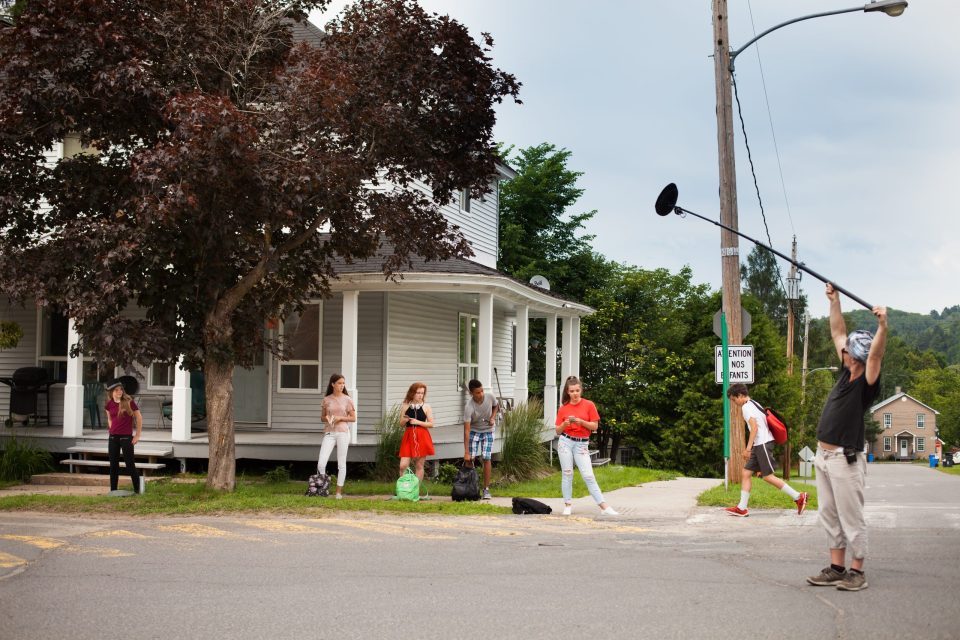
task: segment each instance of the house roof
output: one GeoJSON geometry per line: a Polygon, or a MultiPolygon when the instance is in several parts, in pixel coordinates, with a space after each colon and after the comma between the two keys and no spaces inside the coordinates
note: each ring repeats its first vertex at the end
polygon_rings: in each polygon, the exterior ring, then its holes
{"type": "Polygon", "coordinates": [[[934,415],[939,415],[940,412],[932,408],[906,393],[902,392],[894,395],[884,400],[870,408],[870,413],[873,413],[887,405],[902,398],[908,398],[917,404],[931,411],[934,415]]]}
{"type": "MultiPolygon", "coordinates": [[[[595,309],[571,299],[514,278],[497,270],[464,258],[453,258],[446,260],[428,260],[418,255],[410,255],[410,265],[400,270],[397,275],[400,280],[424,284],[450,282],[466,277],[476,281],[482,278],[491,278],[500,281],[516,292],[524,296],[546,301],[553,300],[552,306],[565,308],[578,312],[576,315],[592,314],[595,309]]],[[[341,282],[357,283],[360,279],[370,283],[381,283],[388,284],[382,270],[382,264],[386,258],[393,254],[393,244],[383,239],[379,251],[367,260],[356,260],[351,263],[338,259],[334,261],[334,268],[341,282]]]]}
{"type": "Polygon", "coordinates": [[[294,43],[305,42],[314,46],[318,46],[326,36],[325,32],[308,20],[305,19],[301,21],[292,23],[292,35],[294,43]]]}

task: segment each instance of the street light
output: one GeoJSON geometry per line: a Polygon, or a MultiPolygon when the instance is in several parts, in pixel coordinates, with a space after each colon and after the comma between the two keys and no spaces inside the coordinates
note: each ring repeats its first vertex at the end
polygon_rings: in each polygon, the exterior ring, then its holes
{"type": "MultiPolygon", "coordinates": [[[[763,32],[732,53],[729,47],[727,21],[727,0],[713,0],[713,20],[715,80],[717,103],[719,182],[721,224],[722,309],[727,321],[729,344],[742,344],[739,242],[734,152],[732,94],[731,82],[734,59],[748,47],[769,33],[793,23],[818,17],[856,11],[871,12],[879,11],[891,16],[901,15],[909,3],[904,0],[880,0],[849,9],[809,15],[782,23],[763,32]]],[[[742,455],[742,445],[729,460],[729,468],[738,473],[742,455]]],[[[743,441],[742,422],[736,418],[731,435],[738,443],[743,441]]]]}
{"type": "Polygon", "coordinates": [[[802,375],[802,402],[805,397],[805,388],[807,376],[811,373],[822,370],[826,370],[834,372],[838,371],[838,366],[829,366],[827,367],[820,367],[808,370],[803,368],[802,375]]]}

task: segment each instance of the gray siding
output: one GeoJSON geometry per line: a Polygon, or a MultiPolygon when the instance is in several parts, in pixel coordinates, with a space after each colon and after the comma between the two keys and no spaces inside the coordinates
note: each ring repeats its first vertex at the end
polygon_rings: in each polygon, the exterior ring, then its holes
{"type": "MultiPolygon", "coordinates": [[[[17,368],[37,366],[37,311],[35,306],[25,307],[13,306],[4,299],[0,304],[0,320],[17,322],[23,330],[24,334],[17,347],[12,349],[0,350],[0,377],[10,377],[17,368]]],[[[58,415],[62,415],[62,386],[58,385],[51,388],[51,412],[58,415]]],[[[10,393],[10,388],[6,385],[0,384],[0,411],[5,419],[8,413],[10,393]]],[[[45,401],[41,395],[40,400],[41,405],[45,401]]]]}
{"type": "MultiPolygon", "coordinates": [[[[323,393],[330,376],[340,371],[342,360],[342,315],[343,303],[342,294],[323,301],[322,307],[322,348],[320,368],[321,390],[316,393],[282,393],[277,390],[278,363],[274,366],[271,378],[272,410],[270,425],[272,429],[289,430],[322,431],[320,416],[323,393]]],[[[361,293],[359,297],[358,322],[358,381],[348,381],[348,386],[357,385],[358,433],[373,433],[376,423],[383,414],[383,339],[384,293],[361,293]]]]}

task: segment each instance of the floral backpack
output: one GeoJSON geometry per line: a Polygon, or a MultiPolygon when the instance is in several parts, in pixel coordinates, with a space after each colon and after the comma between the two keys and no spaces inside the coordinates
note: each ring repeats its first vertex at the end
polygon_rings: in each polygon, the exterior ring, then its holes
{"type": "Polygon", "coordinates": [[[318,470],[316,474],[311,475],[308,480],[308,487],[305,495],[311,497],[329,497],[330,481],[330,477],[326,474],[322,473],[318,470]]]}

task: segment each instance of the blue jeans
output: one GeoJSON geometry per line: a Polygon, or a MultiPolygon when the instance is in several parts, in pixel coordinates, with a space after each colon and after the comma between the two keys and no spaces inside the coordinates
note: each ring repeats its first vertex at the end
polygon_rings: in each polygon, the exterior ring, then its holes
{"type": "Polygon", "coordinates": [[[603,495],[596,480],[588,450],[588,442],[577,442],[561,434],[558,444],[558,457],[562,472],[561,491],[565,503],[570,503],[572,499],[574,464],[579,468],[583,480],[590,494],[598,505],[605,502],[603,495]]]}

